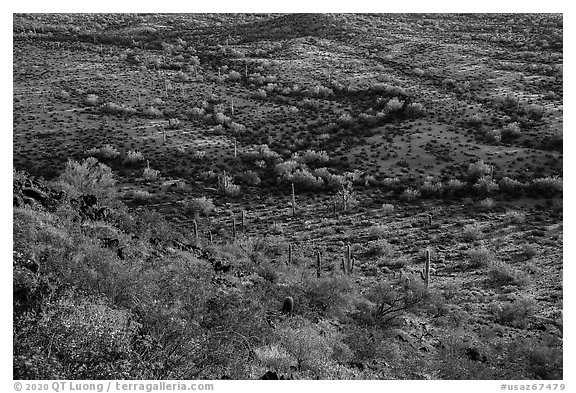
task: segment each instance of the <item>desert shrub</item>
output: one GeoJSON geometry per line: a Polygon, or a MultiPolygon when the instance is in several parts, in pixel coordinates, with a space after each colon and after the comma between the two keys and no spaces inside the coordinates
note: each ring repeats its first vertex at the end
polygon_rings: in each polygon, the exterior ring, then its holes
{"type": "Polygon", "coordinates": [[[492,303],[490,309],[491,313],[495,318],[496,322],[505,325],[521,328],[525,328],[529,323],[535,312],[536,306],[536,302],[533,298],[526,296],[518,296],[514,301],[505,303],[492,303]]]}
{"type": "Polygon", "coordinates": [[[120,154],[120,153],[116,148],[109,144],[107,144],[102,147],[98,148],[93,148],[86,151],[86,153],[90,156],[95,157],[101,160],[106,159],[112,159],[117,158],[120,154]]]}
{"type": "Polygon", "coordinates": [[[276,331],[279,338],[279,343],[290,355],[297,372],[304,378],[315,378],[326,379],[337,378],[340,368],[337,363],[345,363],[351,359],[352,355],[350,350],[341,340],[341,334],[337,332],[334,327],[326,323],[321,322],[317,325],[305,321],[300,322],[297,326],[282,326],[276,331]]]}
{"type": "Polygon", "coordinates": [[[384,187],[390,189],[396,189],[400,184],[400,180],[397,178],[384,178],[383,180],[382,178],[381,185],[384,187]]]}
{"type": "Polygon", "coordinates": [[[198,198],[194,198],[190,200],[187,204],[187,209],[193,216],[197,216],[201,214],[205,216],[209,216],[214,210],[215,206],[212,199],[204,197],[200,197],[198,198]]]}
{"type": "Polygon", "coordinates": [[[402,109],[404,102],[400,100],[396,97],[394,97],[388,101],[386,105],[386,110],[392,112],[398,111],[401,109],[402,109]]]}
{"type": "Polygon", "coordinates": [[[261,99],[265,99],[267,96],[267,95],[266,91],[262,89],[258,89],[253,95],[253,98],[261,99]]]}
{"type": "Polygon", "coordinates": [[[400,196],[401,199],[405,201],[410,202],[418,199],[421,195],[420,191],[419,190],[414,188],[409,187],[404,190],[400,196]]]}
{"type": "Polygon", "coordinates": [[[383,238],[390,233],[390,231],[388,227],[382,224],[378,224],[370,227],[368,231],[369,235],[372,239],[381,239],[383,238]]]}
{"type": "Polygon", "coordinates": [[[241,75],[239,72],[232,70],[228,75],[228,79],[231,81],[237,81],[241,79],[241,75]]]}
{"type": "Polygon", "coordinates": [[[287,350],[282,347],[278,344],[271,344],[256,348],[254,350],[257,361],[266,369],[281,373],[286,373],[290,371],[290,367],[294,361],[290,354],[287,350]]]}
{"type": "Polygon", "coordinates": [[[434,182],[433,180],[429,179],[430,180],[426,180],[419,188],[420,193],[421,192],[422,196],[427,197],[439,196],[441,194],[442,190],[442,184],[438,182],[434,182]]]}
{"type": "Polygon", "coordinates": [[[467,173],[468,178],[473,182],[490,174],[491,170],[490,166],[483,161],[480,160],[476,162],[469,165],[467,173]]]}
{"type": "Polygon", "coordinates": [[[148,168],[144,168],[143,174],[143,178],[148,181],[150,181],[158,179],[160,175],[160,171],[147,167],[148,168]]]}
{"type": "Polygon", "coordinates": [[[369,242],[365,256],[371,258],[379,258],[383,265],[389,265],[392,261],[395,256],[396,252],[395,248],[385,239],[381,239],[369,242]]]}
{"type": "Polygon", "coordinates": [[[507,360],[515,362],[524,366],[522,371],[527,373],[523,376],[527,379],[560,380],[563,378],[563,346],[562,339],[551,335],[547,335],[542,338],[537,338],[531,337],[514,339],[507,349],[507,360]]]}
{"type": "Polygon", "coordinates": [[[204,108],[193,107],[193,108],[187,111],[186,114],[190,119],[198,118],[202,118],[205,116],[206,112],[204,108]]]}
{"type": "Polygon", "coordinates": [[[382,212],[385,214],[389,214],[393,212],[395,208],[394,209],[394,205],[390,204],[384,203],[381,208],[382,212]]]}
{"type": "Polygon", "coordinates": [[[467,253],[469,262],[469,266],[473,268],[484,267],[489,265],[494,262],[495,258],[494,254],[491,251],[484,247],[479,248],[470,250],[467,253]]]}
{"type": "Polygon", "coordinates": [[[521,247],[521,254],[527,259],[531,259],[538,255],[538,249],[532,244],[523,244],[521,247]]]}
{"type": "Polygon", "coordinates": [[[248,185],[252,186],[256,186],[261,183],[261,180],[257,173],[251,170],[247,170],[247,171],[242,172],[235,177],[241,182],[248,185]]]}
{"type": "Polygon", "coordinates": [[[515,224],[521,224],[525,222],[526,218],[524,213],[519,211],[508,211],[504,216],[506,220],[515,224]]]}
{"type": "Polygon", "coordinates": [[[125,164],[130,165],[135,165],[143,162],[144,158],[143,154],[139,151],[128,151],[125,160],[125,164]]]}
{"type": "Polygon", "coordinates": [[[99,99],[99,97],[95,94],[89,94],[85,99],[85,104],[90,106],[94,106],[98,105],[99,99]]]}
{"type": "Polygon", "coordinates": [[[520,137],[522,134],[521,128],[517,122],[514,122],[507,125],[501,130],[501,134],[502,138],[509,139],[514,139],[520,137]]]}
{"type": "Polygon", "coordinates": [[[222,125],[230,122],[231,120],[229,117],[220,112],[218,112],[214,114],[213,119],[215,123],[222,125]]]}
{"type": "Polygon", "coordinates": [[[563,178],[556,176],[551,176],[547,177],[539,178],[534,179],[530,185],[530,189],[537,194],[549,197],[560,195],[562,195],[563,189],[563,178]]]}
{"type": "Polygon", "coordinates": [[[241,133],[245,131],[246,129],[247,128],[243,125],[235,122],[231,122],[229,128],[235,133],[241,133]]]}
{"type": "MultiPolygon", "coordinates": [[[[38,324],[31,327],[35,333],[25,338],[21,336],[16,345],[16,354],[14,358],[14,374],[17,379],[50,379],[56,377],[64,379],[113,379],[138,378],[140,374],[139,366],[141,362],[132,345],[136,338],[139,326],[128,312],[114,309],[101,300],[81,297],[73,294],[67,294],[48,304],[38,324]]],[[[20,330],[20,336],[26,331],[20,330]]]]}
{"type": "Polygon", "coordinates": [[[499,187],[501,191],[511,196],[520,196],[523,191],[525,187],[525,184],[517,180],[507,177],[503,177],[499,183],[499,187]]]}
{"type": "Polygon", "coordinates": [[[366,296],[367,303],[357,303],[358,311],[352,315],[359,322],[366,325],[385,325],[408,312],[424,305],[428,295],[426,290],[420,279],[407,281],[401,280],[391,281],[385,280],[379,282],[368,289],[366,296]]]}
{"type": "Polygon", "coordinates": [[[486,198],[482,200],[481,200],[478,205],[478,208],[483,211],[490,211],[494,209],[496,205],[495,201],[491,198],[486,198]]]}
{"type": "Polygon", "coordinates": [[[529,281],[529,276],[523,271],[517,269],[505,263],[500,262],[496,263],[494,262],[490,268],[489,272],[489,276],[492,283],[498,286],[512,285],[517,286],[525,286],[529,281]]]}
{"type": "Polygon", "coordinates": [[[484,196],[493,194],[498,192],[499,188],[498,184],[489,177],[485,176],[480,178],[476,182],[472,187],[475,192],[479,195],[484,196]]]}
{"type": "Polygon", "coordinates": [[[421,103],[412,103],[408,105],[407,106],[405,112],[407,116],[411,117],[412,118],[416,118],[421,117],[425,115],[426,111],[424,107],[421,103]]]}
{"type": "Polygon", "coordinates": [[[494,129],[486,132],[484,135],[488,143],[499,144],[502,140],[502,131],[498,129],[494,129]]]}
{"type": "Polygon", "coordinates": [[[452,197],[460,195],[465,188],[466,184],[460,180],[456,179],[452,179],[448,181],[444,187],[445,192],[447,196],[452,197]]]}
{"type": "Polygon", "coordinates": [[[527,116],[530,120],[537,121],[541,120],[545,113],[545,110],[543,106],[537,105],[530,105],[525,108],[525,112],[527,116]]]}
{"type": "Polygon", "coordinates": [[[319,166],[328,162],[329,161],[329,157],[326,151],[305,150],[306,152],[294,154],[291,159],[299,163],[304,164],[308,166],[319,166]]]}
{"type": "Polygon", "coordinates": [[[227,184],[220,189],[223,194],[228,196],[235,197],[239,195],[240,195],[241,189],[240,185],[234,184],[230,179],[227,184]]]}
{"type": "Polygon", "coordinates": [[[482,125],[483,121],[482,117],[478,114],[477,114],[470,116],[468,119],[468,124],[473,127],[479,127],[482,125]]]}
{"type": "Polygon", "coordinates": [[[294,184],[300,188],[312,190],[322,188],[324,184],[323,179],[316,177],[308,171],[303,169],[298,169],[294,171],[290,179],[294,184]]]}
{"type": "Polygon", "coordinates": [[[132,198],[133,202],[140,204],[143,204],[151,202],[154,198],[154,195],[149,192],[145,190],[134,190],[129,194],[132,198]]]}
{"type": "Polygon", "coordinates": [[[159,110],[152,106],[148,107],[143,110],[143,114],[148,117],[154,118],[158,118],[163,116],[163,114],[161,110],[159,110]]]}
{"type": "Polygon", "coordinates": [[[482,229],[480,224],[478,223],[474,223],[472,224],[468,224],[463,227],[462,232],[462,238],[466,240],[467,241],[473,241],[478,239],[481,238],[482,234],[482,229]]]}
{"type": "Polygon", "coordinates": [[[83,194],[90,194],[95,196],[100,200],[104,199],[109,200],[115,195],[116,191],[115,186],[116,182],[111,169],[107,166],[101,163],[94,157],[90,157],[80,162],[69,159],[64,172],[58,177],[58,182],[71,197],[77,197],[83,194]]]}

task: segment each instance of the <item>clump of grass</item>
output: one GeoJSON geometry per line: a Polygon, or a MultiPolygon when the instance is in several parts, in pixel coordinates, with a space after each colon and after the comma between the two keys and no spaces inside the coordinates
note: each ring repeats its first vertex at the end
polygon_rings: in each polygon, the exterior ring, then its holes
{"type": "Polygon", "coordinates": [[[491,305],[490,310],[497,323],[520,328],[525,328],[529,323],[535,312],[536,302],[534,299],[527,296],[519,296],[514,301],[506,303],[497,303],[491,305]]]}

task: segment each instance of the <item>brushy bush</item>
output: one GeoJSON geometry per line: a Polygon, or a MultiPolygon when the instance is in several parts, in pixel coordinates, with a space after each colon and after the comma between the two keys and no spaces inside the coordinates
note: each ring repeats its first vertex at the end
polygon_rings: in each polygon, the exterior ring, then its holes
{"type": "Polygon", "coordinates": [[[481,178],[487,176],[491,171],[490,166],[483,161],[481,160],[476,162],[469,165],[467,175],[470,181],[474,182],[481,178]]]}
{"type": "Polygon", "coordinates": [[[485,176],[480,178],[476,182],[472,187],[475,192],[479,195],[484,196],[491,195],[498,192],[499,188],[498,184],[489,177],[485,176]]]}
{"type": "Polygon", "coordinates": [[[77,197],[84,194],[88,194],[96,196],[100,200],[110,200],[116,193],[115,185],[116,183],[111,169],[107,166],[101,163],[94,157],[90,157],[80,162],[69,159],[64,171],[58,178],[58,182],[64,189],[70,197],[77,197]]]}
{"type": "Polygon", "coordinates": [[[192,198],[187,204],[187,211],[192,215],[196,217],[200,215],[200,214],[204,216],[208,216],[214,212],[215,206],[211,198],[201,197],[197,198],[192,198]]]}
{"type": "Polygon", "coordinates": [[[144,162],[144,158],[143,154],[139,151],[128,151],[125,160],[125,164],[128,165],[136,165],[141,163],[144,162]]]}
{"type": "Polygon", "coordinates": [[[109,144],[107,144],[99,148],[93,148],[86,151],[89,156],[95,157],[101,160],[118,158],[120,156],[120,152],[116,148],[109,144]]]}
{"type": "Polygon", "coordinates": [[[143,114],[148,117],[154,118],[158,118],[163,116],[163,112],[160,110],[152,106],[148,107],[143,110],[143,114]]]}
{"type": "Polygon", "coordinates": [[[90,106],[94,106],[98,105],[99,99],[99,97],[95,94],[89,94],[85,99],[85,104],[90,106]]]}
{"type": "Polygon", "coordinates": [[[255,172],[251,170],[247,170],[236,175],[236,178],[241,182],[247,185],[252,186],[256,186],[260,184],[261,180],[258,174],[255,172]]]}
{"type": "Polygon", "coordinates": [[[530,279],[529,275],[523,271],[517,269],[513,267],[508,264],[501,262],[492,262],[489,272],[489,276],[492,283],[498,286],[512,285],[517,286],[524,286],[529,283],[530,279]]]}
{"type": "Polygon", "coordinates": [[[547,176],[549,177],[538,178],[534,179],[530,185],[530,189],[537,194],[548,197],[561,196],[563,192],[563,178],[556,176],[547,176]]]}
{"type": "Polygon", "coordinates": [[[482,200],[481,200],[478,204],[479,209],[483,211],[491,211],[495,208],[496,204],[496,202],[491,198],[486,198],[482,200]]]}
{"type": "Polygon", "coordinates": [[[466,185],[467,184],[462,181],[457,179],[451,179],[446,183],[444,187],[445,193],[448,197],[456,197],[462,194],[465,189],[466,185]]]}
{"type": "Polygon", "coordinates": [[[503,192],[511,196],[517,196],[521,195],[524,190],[526,186],[525,184],[517,180],[507,177],[503,177],[499,183],[499,189],[503,192]]]}
{"type": "Polygon", "coordinates": [[[503,303],[491,303],[490,310],[495,319],[496,322],[503,325],[507,325],[519,328],[525,328],[530,322],[536,310],[536,302],[533,298],[526,296],[518,296],[514,301],[503,303]]]}
{"type": "Polygon", "coordinates": [[[386,108],[387,111],[392,112],[398,111],[401,109],[402,109],[404,102],[400,100],[396,97],[394,97],[388,101],[385,108],[386,108]]]}
{"type": "Polygon", "coordinates": [[[495,258],[494,254],[491,251],[484,247],[479,248],[470,250],[467,253],[470,267],[475,268],[488,266],[494,262],[495,258]]]}
{"type": "Polygon", "coordinates": [[[382,203],[381,211],[385,214],[389,214],[393,212],[395,208],[394,209],[394,205],[386,203],[384,203],[383,205],[382,203]]]}
{"type": "Polygon", "coordinates": [[[409,187],[404,190],[400,196],[400,199],[405,200],[403,201],[409,202],[417,200],[421,195],[421,194],[419,190],[414,188],[409,187]]]}
{"type": "Polygon", "coordinates": [[[480,224],[478,223],[474,223],[472,224],[468,224],[463,227],[461,236],[465,240],[470,242],[478,239],[481,238],[482,234],[482,228],[480,224]]]}
{"type": "MultiPolygon", "coordinates": [[[[14,359],[14,377],[20,379],[51,379],[55,378],[68,379],[120,379],[139,378],[141,374],[140,366],[142,363],[132,344],[135,340],[140,326],[128,312],[113,309],[100,300],[81,297],[77,295],[67,294],[48,304],[41,318],[34,327],[35,332],[21,338],[16,345],[16,355],[14,359]]],[[[20,329],[20,334],[26,333],[20,329]]]]}
{"type": "Polygon", "coordinates": [[[149,167],[145,168],[144,169],[143,173],[143,177],[146,181],[150,181],[157,180],[160,176],[160,171],[158,170],[153,169],[149,167]]]}

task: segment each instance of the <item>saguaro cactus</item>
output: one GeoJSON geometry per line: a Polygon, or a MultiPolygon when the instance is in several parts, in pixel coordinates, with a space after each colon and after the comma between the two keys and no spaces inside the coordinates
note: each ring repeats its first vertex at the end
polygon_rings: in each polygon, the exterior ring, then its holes
{"type": "Polygon", "coordinates": [[[291,185],[292,195],[292,216],[295,216],[296,212],[296,208],[295,195],[294,183],[292,181],[291,185]]]}
{"type": "Polygon", "coordinates": [[[213,243],[213,235],[211,230],[208,231],[209,242],[212,243],[213,243]]]}
{"type": "Polygon", "coordinates": [[[289,316],[291,316],[293,315],[294,307],[294,301],[292,297],[289,296],[285,298],[285,299],[282,306],[282,310],[281,311],[289,316]]]}
{"type": "Polygon", "coordinates": [[[235,241],[237,237],[236,226],[236,219],[234,215],[232,217],[232,226],[233,240],[235,241]]]}
{"type": "Polygon", "coordinates": [[[430,261],[431,259],[430,250],[426,249],[426,257],[425,266],[420,272],[421,278],[424,280],[426,288],[430,287],[429,286],[430,272],[430,266],[431,262],[430,261]]]}
{"type": "Polygon", "coordinates": [[[292,258],[293,254],[292,252],[293,250],[292,243],[289,243],[288,246],[288,259],[287,263],[288,265],[292,265],[292,258]]]}
{"type": "Polygon", "coordinates": [[[351,273],[352,262],[351,259],[351,247],[350,243],[347,244],[346,253],[346,269],[345,269],[347,274],[351,273]]]}
{"type": "Polygon", "coordinates": [[[194,238],[198,238],[198,228],[196,219],[194,219],[193,222],[193,228],[194,238]]]}
{"type": "Polygon", "coordinates": [[[238,139],[234,138],[234,157],[237,158],[237,140],[238,139]]]}
{"type": "Polygon", "coordinates": [[[241,213],[241,228],[243,232],[245,229],[245,220],[246,214],[245,210],[242,210],[241,213]]]}
{"type": "Polygon", "coordinates": [[[346,268],[345,259],[343,256],[341,259],[341,266],[343,274],[347,274],[346,268]]]}
{"type": "Polygon", "coordinates": [[[166,145],[166,132],[164,128],[163,131],[163,145],[166,145]]]}
{"type": "Polygon", "coordinates": [[[317,278],[320,278],[321,276],[321,270],[322,264],[321,255],[320,251],[317,251],[317,278]]]}

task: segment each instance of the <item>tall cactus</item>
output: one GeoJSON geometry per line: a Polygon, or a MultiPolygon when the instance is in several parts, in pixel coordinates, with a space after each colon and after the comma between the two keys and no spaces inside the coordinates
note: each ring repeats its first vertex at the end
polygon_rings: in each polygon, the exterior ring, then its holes
{"type": "Polygon", "coordinates": [[[291,185],[292,195],[292,216],[294,217],[296,213],[296,209],[295,194],[294,184],[292,181],[291,185]]]}
{"type": "Polygon", "coordinates": [[[209,243],[213,243],[213,235],[211,230],[209,230],[208,233],[209,239],[209,243]]]}
{"type": "Polygon", "coordinates": [[[236,219],[234,215],[232,217],[232,226],[233,240],[235,241],[237,237],[236,226],[236,219]]]}
{"type": "Polygon", "coordinates": [[[426,288],[430,287],[429,286],[430,274],[430,266],[431,262],[430,261],[431,259],[430,250],[426,249],[426,259],[424,268],[420,271],[421,278],[424,280],[426,288]]]}
{"type": "Polygon", "coordinates": [[[193,228],[194,238],[198,238],[198,228],[196,219],[194,219],[193,222],[193,228]]]}
{"type": "Polygon", "coordinates": [[[322,268],[321,252],[319,251],[317,251],[317,278],[320,278],[321,276],[321,266],[322,268]]]}
{"type": "Polygon", "coordinates": [[[245,222],[246,214],[245,210],[242,210],[241,213],[241,228],[244,233],[245,230],[245,222]]]}
{"type": "Polygon", "coordinates": [[[288,246],[288,259],[287,263],[288,265],[292,265],[293,250],[292,243],[289,243],[288,246]]]}
{"type": "Polygon", "coordinates": [[[341,266],[343,274],[347,274],[346,268],[345,259],[343,256],[341,259],[341,266]]]}
{"type": "Polygon", "coordinates": [[[237,140],[238,139],[234,138],[234,157],[237,158],[237,140]]]}
{"type": "Polygon", "coordinates": [[[346,253],[346,273],[349,274],[351,273],[352,263],[351,251],[351,247],[350,243],[347,244],[346,253]]]}

